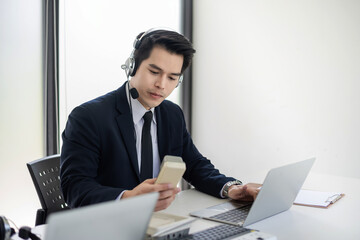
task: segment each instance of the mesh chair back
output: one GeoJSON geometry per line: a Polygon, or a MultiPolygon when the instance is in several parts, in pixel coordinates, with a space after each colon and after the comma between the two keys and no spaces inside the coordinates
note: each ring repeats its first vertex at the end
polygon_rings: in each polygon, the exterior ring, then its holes
{"type": "Polygon", "coordinates": [[[27,166],[31,176],[39,198],[42,207],[46,212],[46,216],[53,212],[68,209],[68,207],[64,200],[62,193],[60,189],[60,154],[50,156],[37,160],[27,163],[27,166]]]}

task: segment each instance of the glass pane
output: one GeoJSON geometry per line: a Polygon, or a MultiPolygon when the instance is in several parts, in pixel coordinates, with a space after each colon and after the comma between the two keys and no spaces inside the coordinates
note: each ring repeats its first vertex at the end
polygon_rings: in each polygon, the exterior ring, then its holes
{"type": "MultiPolygon", "coordinates": [[[[1,115],[0,122],[0,190],[1,194],[0,207],[0,214],[12,219],[19,226],[25,225],[32,226],[35,221],[35,213],[40,203],[25,163],[44,156],[45,145],[44,132],[45,132],[43,95],[44,91],[44,48],[44,8],[43,1],[26,1],[0,0],[0,111],[1,115]]],[[[3,229],[1,228],[0,235],[3,234],[3,229]]],[[[1,235],[0,239],[5,238],[1,235]]]]}

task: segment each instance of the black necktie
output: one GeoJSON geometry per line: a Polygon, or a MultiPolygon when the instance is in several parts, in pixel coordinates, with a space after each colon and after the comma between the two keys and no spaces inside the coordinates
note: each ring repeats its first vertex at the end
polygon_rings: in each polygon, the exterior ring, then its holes
{"type": "Polygon", "coordinates": [[[141,181],[148,179],[153,177],[153,159],[152,144],[152,140],[150,131],[151,127],[151,123],[153,115],[151,111],[149,111],[144,114],[143,119],[144,119],[144,123],[142,131],[141,148],[141,166],[140,173],[141,181]]]}

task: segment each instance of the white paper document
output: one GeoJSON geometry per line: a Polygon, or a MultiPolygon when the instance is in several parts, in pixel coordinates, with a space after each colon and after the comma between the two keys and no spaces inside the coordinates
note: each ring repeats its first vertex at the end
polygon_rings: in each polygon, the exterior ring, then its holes
{"type": "Polygon", "coordinates": [[[296,198],[294,202],[294,204],[310,206],[324,207],[328,207],[330,204],[334,203],[338,200],[343,196],[343,194],[339,192],[327,192],[308,190],[300,190],[300,191],[296,198]]]}

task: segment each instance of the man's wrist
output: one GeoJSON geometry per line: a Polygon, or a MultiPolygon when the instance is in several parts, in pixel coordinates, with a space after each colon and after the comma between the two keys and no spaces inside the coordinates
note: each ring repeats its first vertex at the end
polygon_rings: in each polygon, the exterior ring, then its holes
{"type": "Polygon", "coordinates": [[[230,181],[225,184],[222,191],[222,196],[226,197],[227,198],[230,196],[228,195],[230,187],[236,185],[242,185],[242,182],[238,180],[234,180],[236,181],[230,181]]]}
{"type": "Polygon", "coordinates": [[[121,199],[128,198],[132,196],[132,194],[131,190],[124,190],[123,195],[122,193],[121,199]]]}

